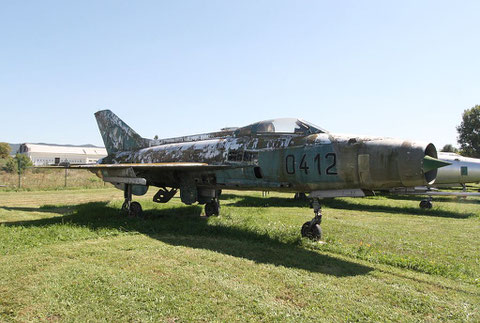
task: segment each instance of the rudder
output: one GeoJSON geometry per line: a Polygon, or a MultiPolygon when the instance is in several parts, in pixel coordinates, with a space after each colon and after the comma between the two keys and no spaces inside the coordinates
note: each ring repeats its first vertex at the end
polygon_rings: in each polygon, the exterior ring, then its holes
{"type": "Polygon", "coordinates": [[[101,135],[108,153],[109,154],[121,151],[131,151],[141,149],[149,146],[149,139],[143,138],[139,135],[116,115],[111,110],[103,110],[95,113],[96,118],[101,135]]]}

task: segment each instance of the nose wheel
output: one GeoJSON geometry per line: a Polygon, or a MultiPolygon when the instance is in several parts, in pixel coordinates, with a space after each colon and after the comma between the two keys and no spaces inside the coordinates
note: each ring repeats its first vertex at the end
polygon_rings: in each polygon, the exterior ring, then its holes
{"type": "Polygon", "coordinates": [[[302,236],[314,241],[319,241],[322,237],[322,230],[320,225],[322,220],[321,206],[318,198],[313,198],[312,204],[314,211],[314,218],[310,221],[305,222],[302,226],[301,231],[302,236]]]}
{"type": "Polygon", "coordinates": [[[124,197],[125,201],[122,205],[122,212],[131,217],[140,217],[143,215],[143,211],[141,206],[139,202],[133,202],[132,199],[132,185],[130,184],[126,184],[125,187],[124,193],[124,197]]]}
{"type": "Polygon", "coordinates": [[[322,235],[322,230],[319,224],[314,224],[310,221],[306,221],[302,226],[301,231],[302,236],[314,241],[318,241],[321,239],[322,235]]]}
{"type": "Polygon", "coordinates": [[[426,209],[431,209],[433,205],[432,202],[432,198],[430,195],[429,198],[421,201],[419,205],[421,207],[419,208],[426,209]]]}

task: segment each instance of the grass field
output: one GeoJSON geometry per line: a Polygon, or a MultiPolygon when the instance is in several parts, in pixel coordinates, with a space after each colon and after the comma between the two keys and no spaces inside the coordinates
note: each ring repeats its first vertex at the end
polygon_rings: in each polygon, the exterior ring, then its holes
{"type": "Polygon", "coordinates": [[[39,190],[57,190],[83,188],[97,188],[112,187],[112,185],[104,182],[94,174],[88,171],[70,170],[67,173],[66,187],[65,184],[65,169],[40,169],[28,168],[25,173],[21,175],[20,188],[18,187],[19,183],[19,178],[17,173],[8,173],[4,171],[0,171],[0,191],[16,191],[20,190],[24,191],[39,190]]]}
{"type": "Polygon", "coordinates": [[[386,196],[357,199],[344,198],[327,201],[324,210],[324,243],[315,243],[300,238],[299,227],[314,215],[307,203],[290,200],[291,194],[270,193],[265,199],[257,192],[223,192],[221,217],[204,218],[201,206],[184,206],[177,197],[167,204],[151,203],[153,191],[138,199],[144,207],[147,219],[131,219],[119,214],[123,192],[107,189],[19,192],[0,192],[0,321],[154,321],[177,322],[200,321],[309,321],[480,321],[480,199],[437,198],[431,211],[418,209],[419,198],[386,196]]]}

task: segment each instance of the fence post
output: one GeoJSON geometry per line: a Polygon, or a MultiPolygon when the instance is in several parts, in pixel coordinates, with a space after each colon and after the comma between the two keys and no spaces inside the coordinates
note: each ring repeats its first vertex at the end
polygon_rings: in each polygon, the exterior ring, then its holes
{"type": "Polygon", "coordinates": [[[18,187],[20,190],[21,186],[21,175],[20,162],[20,158],[17,158],[18,174],[18,187]]]}

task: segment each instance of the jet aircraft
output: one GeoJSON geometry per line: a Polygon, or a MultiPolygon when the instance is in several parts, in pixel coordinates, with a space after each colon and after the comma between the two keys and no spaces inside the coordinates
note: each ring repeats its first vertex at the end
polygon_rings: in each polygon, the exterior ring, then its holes
{"type": "Polygon", "coordinates": [[[480,159],[461,156],[455,153],[439,152],[437,158],[451,164],[438,170],[437,178],[433,184],[419,187],[401,188],[394,188],[389,192],[402,194],[421,195],[426,195],[429,197],[420,202],[420,208],[430,208],[433,206],[432,201],[433,200],[432,196],[455,196],[465,198],[469,196],[480,196],[480,192],[466,192],[466,183],[476,183],[480,182],[480,159]],[[444,188],[459,187],[459,186],[463,187],[463,192],[455,192],[439,191],[438,188],[444,188]]]}
{"type": "Polygon", "coordinates": [[[108,155],[95,165],[73,165],[69,168],[87,169],[124,191],[123,210],[132,216],[139,216],[142,212],[141,204],[132,201],[132,195],[144,195],[150,186],[160,188],[153,198],[155,202],[166,203],[180,190],[180,200],[185,204],[204,203],[206,216],[218,215],[220,211],[219,195],[222,189],[294,192],[310,192],[314,214],[313,219],[304,223],[301,229],[302,236],[315,240],[320,239],[322,233],[320,225],[322,218],[320,199],[334,197],[359,197],[373,194],[373,190],[379,190],[402,186],[407,187],[432,184],[437,176],[437,169],[449,164],[437,159],[437,152],[433,144],[377,137],[369,137],[336,135],[301,119],[276,119],[257,122],[241,128],[226,128],[216,132],[173,138],[155,140],[141,137],[110,110],[103,110],[95,113],[97,121],[108,155]]]}
{"type": "Polygon", "coordinates": [[[438,171],[437,178],[433,186],[436,187],[449,187],[462,186],[465,190],[466,183],[476,183],[480,182],[480,159],[475,158],[465,157],[455,153],[439,152],[437,157],[441,160],[451,163],[451,165],[444,167],[438,171]]]}

